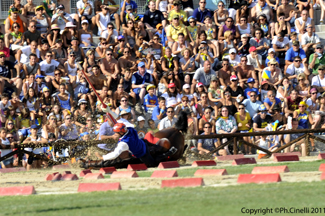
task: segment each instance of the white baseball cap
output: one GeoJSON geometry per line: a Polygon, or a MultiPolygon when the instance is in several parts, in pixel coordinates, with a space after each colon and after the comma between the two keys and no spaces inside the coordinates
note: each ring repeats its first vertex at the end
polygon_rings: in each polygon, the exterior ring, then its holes
{"type": "Polygon", "coordinates": [[[183,85],[183,89],[187,89],[190,88],[190,85],[186,83],[186,84],[183,85]]]}
{"type": "Polygon", "coordinates": [[[143,116],[139,116],[137,119],[138,123],[140,121],[145,121],[145,118],[143,116]]]}
{"type": "Polygon", "coordinates": [[[275,50],[273,48],[269,48],[268,51],[268,53],[274,52],[275,54],[275,50]]]}
{"type": "Polygon", "coordinates": [[[231,48],[229,51],[229,54],[233,53],[237,53],[236,49],[235,48],[231,48]]]}

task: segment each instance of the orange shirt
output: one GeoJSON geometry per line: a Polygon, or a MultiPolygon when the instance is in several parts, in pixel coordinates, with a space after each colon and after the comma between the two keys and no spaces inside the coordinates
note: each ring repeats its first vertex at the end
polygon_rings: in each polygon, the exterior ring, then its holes
{"type": "Polygon", "coordinates": [[[10,30],[14,22],[17,22],[19,25],[20,26],[19,31],[23,33],[24,31],[23,22],[19,16],[17,16],[17,21],[13,21],[9,15],[10,25],[10,30]]]}

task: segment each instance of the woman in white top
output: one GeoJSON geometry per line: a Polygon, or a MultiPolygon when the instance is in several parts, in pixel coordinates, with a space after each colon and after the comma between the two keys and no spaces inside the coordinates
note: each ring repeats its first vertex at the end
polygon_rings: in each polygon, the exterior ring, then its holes
{"type": "MultiPolygon", "coordinates": [[[[37,145],[43,143],[47,143],[47,140],[44,138],[40,137],[37,135],[38,129],[36,125],[32,125],[30,131],[31,132],[30,136],[25,139],[23,143],[23,144],[27,144],[32,143],[35,145],[37,145]]],[[[34,157],[29,158],[30,156],[26,154],[27,162],[27,171],[28,171],[32,168],[41,168],[42,163],[43,161],[38,159],[32,158],[34,157]]],[[[34,148],[36,149],[29,148],[25,148],[26,151],[32,152],[37,155],[41,154],[42,152],[42,148],[34,148]]]]}
{"type": "Polygon", "coordinates": [[[225,5],[224,2],[220,1],[219,1],[218,5],[218,9],[216,10],[214,14],[214,18],[215,24],[219,27],[225,25],[225,23],[226,19],[229,15],[228,11],[225,9],[225,5]]]}
{"type": "Polygon", "coordinates": [[[253,35],[251,34],[253,29],[252,28],[250,24],[250,23],[247,22],[247,17],[245,16],[241,16],[239,19],[239,24],[237,24],[237,25],[240,35],[246,34],[253,35]]]}
{"type": "Polygon", "coordinates": [[[89,24],[87,20],[82,20],[81,25],[82,25],[82,29],[78,31],[78,36],[81,49],[82,48],[83,48],[85,55],[88,49],[91,45],[92,42],[93,44],[93,34],[91,30],[88,30],[88,28],[89,24]]]}
{"type": "Polygon", "coordinates": [[[163,97],[166,99],[166,107],[175,107],[179,104],[181,103],[181,95],[177,92],[176,87],[177,86],[173,83],[170,83],[168,86],[167,92],[161,95],[163,97]]]}
{"type": "Polygon", "coordinates": [[[72,83],[74,79],[77,74],[77,72],[78,68],[75,60],[76,59],[76,55],[73,51],[69,53],[68,60],[64,63],[65,73],[68,74],[68,75],[70,79],[72,83]]]}
{"type": "Polygon", "coordinates": [[[177,56],[178,58],[182,58],[182,54],[181,53],[183,49],[187,48],[192,49],[192,47],[189,42],[185,40],[185,37],[183,33],[179,33],[178,36],[178,41],[175,42],[172,47],[172,56],[175,57],[177,56]]]}
{"type": "Polygon", "coordinates": [[[40,32],[42,37],[45,38],[45,37],[47,33],[49,25],[50,27],[51,21],[50,23],[50,18],[46,13],[45,8],[42,6],[37,6],[35,9],[35,14],[36,16],[31,20],[34,20],[36,23],[36,30],[40,32]]]}

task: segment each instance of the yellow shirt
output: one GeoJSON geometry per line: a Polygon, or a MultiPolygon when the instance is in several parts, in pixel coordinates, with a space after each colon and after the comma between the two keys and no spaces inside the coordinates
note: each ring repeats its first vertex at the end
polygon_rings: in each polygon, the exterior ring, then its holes
{"type": "MultiPolygon", "coordinates": [[[[191,35],[192,39],[195,41],[197,37],[198,31],[198,27],[197,26],[191,27],[192,26],[188,26],[186,27],[191,35]]],[[[190,42],[189,38],[188,39],[190,42]]]]}
{"type": "Polygon", "coordinates": [[[174,15],[178,15],[179,16],[179,20],[180,20],[182,24],[187,21],[187,16],[186,12],[185,12],[182,10],[181,9],[178,13],[176,10],[171,10],[171,11],[168,15],[168,19],[171,23],[172,22],[172,18],[174,15]]]}
{"type": "Polygon", "coordinates": [[[166,32],[166,36],[171,38],[176,41],[178,40],[178,35],[179,33],[183,33],[186,38],[187,34],[186,27],[182,24],[180,24],[180,25],[176,27],[171,24],[168,28],[168,31],[166,32]]]}
{"type": "Polygon", "coordinates": [[[240,122],[242,125],[241,127],[238,127],[238,131],[248,131],[249,129],[246,125],[250,120],[251,118],[248,112],[246,112],[246,115],[244,120],[241,120],[239,116],[239,115],[238,111],[235,115],[237,123],[237,126],[240,122]]]}

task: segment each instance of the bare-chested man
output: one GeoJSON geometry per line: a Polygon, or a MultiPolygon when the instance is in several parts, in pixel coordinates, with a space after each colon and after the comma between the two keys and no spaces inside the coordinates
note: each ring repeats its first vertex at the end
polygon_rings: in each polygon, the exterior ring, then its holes
{"type": "Polygon", "coordinates": [[[118,83],[120,83],[120,72],[118,66],[118,62],[117,60],[113,58],[113,51],[110,49],[109,48],[106,52],[106,56],[100,62],[100,68],[103,74],[106,76],[107,80],[107,87],[110,89],[108,90],[116,91],[118,83]]]}
{"type": "Polygon", "coordinates": [[[230,76],[234,74],[234,70],[232,66],[231,67],[228,59],[223,59],[222,66],[218,73],[219,74],[219,78],[221,86],[223,86],[224,89],[226,89],[229,84],[230,86],[230,76]]]}
{"type": "Polygon", "coordinates": [[[240,63],[237,68],[237,75],[239,80],[239,84],[244,90],[245,84],[249,78],[254,78],[256,81],[254,85],[255,88],[258,88],[258,85],[257,76],[254,69],[254,66],[250,65],[247,65],[247,57],[242,55],[240,63]]]}
{"type": "Polygon", "coordinates": [[[125,47],[123,51],[123,56],[118,59],[118,66],[122,74],[124,75],[125,71],[125,69],[129,68],[131,72],[136,72],[137,70],[137,68],[136,59],[132,57],[130,52],[130,48],[126,47],[125,47]]]}
{"type": "Polygon", "coordinates": [[[285,18],[284,21],[286,21],[290,22],[291,25],[293,25],[295,20],[297,16],[297,10],[294,5],[289,4],[289,0],[281,0],[282,5],[278,7],[277,12],[277,20],[280,16],[280,13],[284,13],[285,14],[285,18]]]}
{"type": "MultiPolygon", "coordinates": [[[[94,65],[92,68],[93,75],[90,76],[89,79],[92,84],[99,94],[104,85],[108,86],[107,85],[107,79],[104,75],[100,73],[100,67],[98,65],[94,65]]],[[[95,96],[94,92],[92,92],[92,95],[95,96]]]]}

